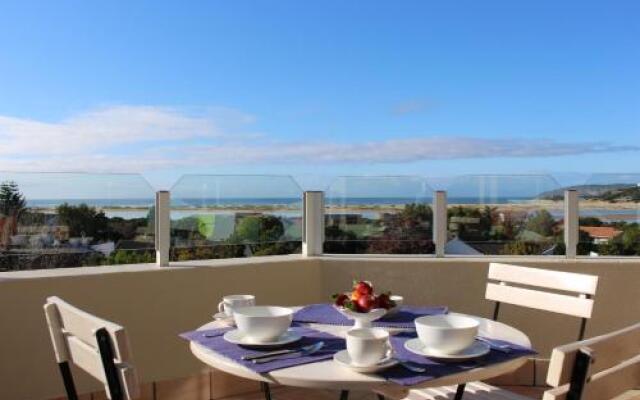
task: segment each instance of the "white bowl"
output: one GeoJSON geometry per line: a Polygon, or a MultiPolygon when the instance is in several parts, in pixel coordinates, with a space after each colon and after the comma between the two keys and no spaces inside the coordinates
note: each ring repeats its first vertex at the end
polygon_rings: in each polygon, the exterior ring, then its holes
{"type": "Polygon", "coordinates": [[[467,316],[456,314],[451,314],[447,315],[441,315],[425,316],[417,318],[415,322],[417,333],[420,340],[425,347],[431,351],[446,354],[454,354],[463,350],[473,344],[479,328],[479,322],[475,319],[467,316]]]}
{"type": "Polygon", "coordinates": [[[290,326],[293,318],[293,312],[290,308],[271,306],[252,306],[250,307],[240,307],[234,309],[233,318],[238,329],[248,340],[262,343],[274,341],[281,337],[287,330],[290,326]]]}

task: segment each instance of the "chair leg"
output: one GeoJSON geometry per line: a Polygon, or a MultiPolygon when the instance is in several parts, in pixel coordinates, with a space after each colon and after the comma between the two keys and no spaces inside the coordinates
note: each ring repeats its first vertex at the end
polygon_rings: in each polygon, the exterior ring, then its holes
{"type": "Polygon", "coordinates": [[[348,400],[349,398],[349,391],[347,390],[342,390],[340,394],[340,400],[348,400]]]}
{"type": "Polygon", "coordinates": [[[78,398],[75,386],[68,362],[62,362],[58,364],[67,396],[67,400],[78,400],[78,398]]]}
{"type": "Polygon", "coordinates": [[[263,392],[265,400],[272,400],[271,394],[270,387],[269,383],[265,382],[261,382],[261,388],[263,392]]]}
{"type": "Polygon", "coordinates": [[[462,400],[464,393],[466,385],[467,384],[459,384],[457,387],[456,393],[454,399],[455,400],[462,400]]]}
{"type": "Polygon", "coordinates": [[[377,394],[377,396],[378,400],[385,400],[385,397],[383,395],[379,394],[377,394]]]}

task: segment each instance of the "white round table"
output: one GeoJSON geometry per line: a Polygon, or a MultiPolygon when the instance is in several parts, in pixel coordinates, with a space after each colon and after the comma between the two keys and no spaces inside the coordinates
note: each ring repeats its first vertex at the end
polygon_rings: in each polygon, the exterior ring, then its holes
{"type": "MultiPolygon", "coordinates": [[[[298,387],[340,390],[373,390],[378,387],[384,386],[386,391],[397,389],[399,394],[405,392],[408,388],[387,381],[377,375],[358,373],[340,366],[333,361],[329,360],[277,370],[264,374],[257,373],[192,341],[190,347],[193,354],[204,363],[214,368],[236,376],[256,381],[298,387]]],[[[526,361],[527,355],[502,363],[468,369],[463,372],[424,382],[411,388],[422,388],[455,385],[474,381],[487,379],[508,373],[522,366],[526,361]]],[[[479,335],[496,339],[502,339],[519,345],[531,347],[530,340],[524,333],[506,324],[479,317],[474,317],[480,322],[480,328],[479,335]]],[[[307,324],[312,328],[342,337],[350,327],[318,324],[307,324]]],[[[201,326],[199,330],[218,328],[224,326],[217,322],[211,322],[201,326]]],[[[390,333],[402,329],[389,329],[390,333]]]]}

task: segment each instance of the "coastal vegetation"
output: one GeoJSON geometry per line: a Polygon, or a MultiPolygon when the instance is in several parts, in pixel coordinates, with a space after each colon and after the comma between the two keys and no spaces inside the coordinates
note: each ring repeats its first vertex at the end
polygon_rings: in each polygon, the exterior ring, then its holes
{"type": "Polygon", "coordinates": [[[640,186],[629,184],[602,184],[600,185],[582,185],[567,187],[543,193],[538,196],[539,199],[546,200],[552,200],[559,201],[563,199],[565,190],[576,190],[584,200],[603,201],[614,203],[617,202],[631,202],[636,203],[640,202],[640,186]]]}
{"type": "MultiPolygon", "coordinates": [[[[0,269],[30,269],[144,263],[155,262],[154,229],[154,208],[148,207],[134,217],[125,218],[108,213],[107,209],[86,204],[63,203],[51,208],[28,207],[26,198],[14,182],[0,183],[0,269]]],[[[184,210],[180,208],[180,217],[171,220],[171,242],[170,259],[176,261],[299,253],[301,249],[301,218],[288,205],[285,213],[278,213],[278,207],[262,205],[243,205],[240,210],[226,204],[222,213],[210,208],[184,210]]],[[[453,204],[448,209],[448,240],[458,245],[449,254],[542,255],[564,255],[561,203],[550,199],[557,195],[551,192],[532,202],[501,204],[453,204]]],[[[328,207],[326,216],[325,249],[326,253],[365,254],[432,254],[435,249],[433,241],[433,212],[429,204],[421,203],[401,204],[368,204],[328,207]]],[[[609,237],[593,237],[588,229],[580,232],[579,255],[640,255],[640,226],[636,221],[596,216],[580,218],[580,227],[604,228],[609,237]]],[[[640,190],[637,186],[601,185],[588,187],[585,197],[587,204],[611,204],[611,216],[623,206],[637,216],[640,190]]]]}
{"type": "MultiPolygon", "coordinates": [[[[457,240],[464,243],[462,249],[466,249],[466,255],[561,255],[565,253],[563,223],[544,208],[536,210],[516,208],[509,206],[469,205],[455,205],[448,208],[448,224],[449,240],[457,240]]],[[[428,254],[434,251],[431,228],[432,224],[432,212],[429,206],[424,204],[407,204],[404,209],[397,213],[385,213],[379,218],[360,218],[350,224],[344,219],[333,219],[326,229],[325,236],[325,251],[329,253],[361,254],[372,253],[399,254],[428,254]],[[368,235],[360,232],[375,232],[368,235]]],[[[578,255],[598,254],[603,255],[640,255],[640,225],[636,222],[617,221],[608,223],[596,217],[583,217],[579,223],[581,227],[597,226],[615,228],[611,230],[620,233],[607,240],[593,238],[585,231],[581,230],[579,234],[578,255]]]]}

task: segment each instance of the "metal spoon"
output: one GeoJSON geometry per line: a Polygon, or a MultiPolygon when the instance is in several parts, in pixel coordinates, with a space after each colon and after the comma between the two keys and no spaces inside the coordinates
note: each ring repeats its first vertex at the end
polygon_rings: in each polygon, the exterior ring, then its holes
{"type": "Polygon", "coordinates": [[[400,365],[410,371],[418,373],[422,373],[426,372],[426,368],[415,365],[409,362],[405,361],[395,358],[394,360],[398,362],[399,364],[400,365]]]}
{"type": "Polygon", "coordinates": [[[251,361],[255,364],[260,364],[278,360],[288,356],[294,354],[298,353],[297,357],[302,357],[310,355],[317,352],[324,347],[324,343],[325,342],[321,341],[313,345],[305,348],[301,348],[293,352],[285,354],[276,355],[276,356],[254,359],[251,361]]]}
{"type": "Polygon", "coordinates": [[[487,338],[479,336],[476,336],[476,340],[477,340],[488,345],[492,350],[494,350],[505,353],[511,353],[512,350],[510,346],[505,344],[498,344],[494,342],[487,338]]]}

